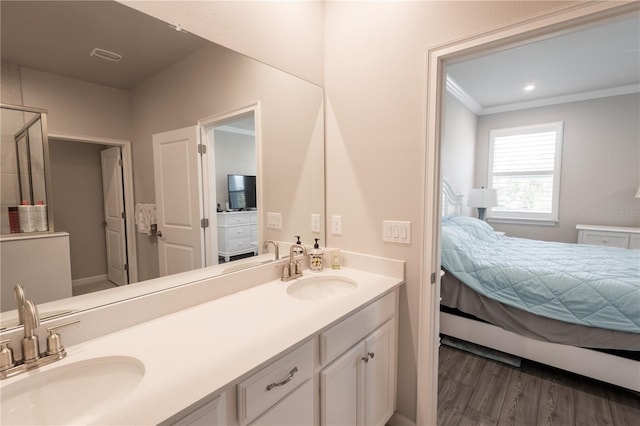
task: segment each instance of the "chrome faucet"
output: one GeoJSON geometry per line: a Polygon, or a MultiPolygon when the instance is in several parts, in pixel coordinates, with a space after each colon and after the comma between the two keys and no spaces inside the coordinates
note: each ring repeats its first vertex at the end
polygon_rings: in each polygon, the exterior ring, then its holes
{"type": "Polygon", "coordinates": [[[36,305],[30,300],[25,299],[24,294],[24,289],[19,285],[15,285],[14,290],[18,307],[19,317],[21,322],[24,326],[24,336],[21,341],[22,353],[22,359],[17,361],[14,358],[13,349],[9,346],[11,342],[9,339],[0,341],[0,379],[4,379],[41,366],[46,365],[66,357],[66,352],[62,344],[58,333],[58,329],[71,325],[79,323],[79,321],[74,321],[47,328],[49,334],[47,338],[47,351],[40,354],[39,345],[39,340],[36,330],[40,325],[40,321],[36,305]]]}
{"type": "Polygon", "coordinates": [[[274,246],[275,254],[275,260],[279,260],[279,246],[277,242],[273,240],[266,240],[263,245],[263,249],[266,250],[267,250],[269,244],[271,244],[274,246]]]}
{"type": "Polygon", "coordinates": [[[25,364],[33,363],[40,358],[39,345],[38,337],[35,333],[35,331],[40,325],[37,308],[33,302],[26,299],[22,308],[24,323],[24,336],[22,340],[22,359],[25,364]]]}
{"type": "Polygon", "coordinates": [[[283,267],[281,281],[288,281],[302,276],[302,267],[299,260],[295,258],[297,252],[303,252],[303,257],[307,257],[307,250],[305,246],[301,244],[293,244],[290,248],[289,262],[287,266],[283,267]]]}
{"type": "Polygon", "coordinates": [[[14,292],[16,304],[18,315],[18,325],[24,324],[23,309],[24,304],[26,299],[24,289],[22,285],[18,284],[14,288],[14,292]]]}

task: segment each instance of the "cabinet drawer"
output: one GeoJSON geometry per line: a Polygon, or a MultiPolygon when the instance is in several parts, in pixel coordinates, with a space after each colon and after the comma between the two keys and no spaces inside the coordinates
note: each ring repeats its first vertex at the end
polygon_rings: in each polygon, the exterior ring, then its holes
{"type": "Polygon", "coordinates": [[[314,403],[313,380],[308,380],[285,398],[250,425],[253,426],[314,426],[314,403]]]}
{"type": "Polygon", "coordinates": [[[241,425],[247,424],[295,389],[306,380],[312,377],[313,371],[313,341],[309,341],[299,348],[256,373],[238,385],[238,419],[241,425]]]}
{"type": "Polygon", "coordinates": [[[363,338],[381,325],[395,314],[396,304],[397,290],[388,294],[382,298],[354,314],[350,317],[320,335],[320,359],[321,365],[325,365],[335,359],[344,352],[363,338]]]}
{"type": "Polygon", "coordinates": [[[218,228],[219,233],[222,237],[227,238],[231,238],[246,237],[250,238],[252,235],[252,230],[250,225],[240,225],[238,226],[234,226],[222,228],[218,228]]]}
{"type": "Polygon", "coordinates": [[[256,223],[257,219],[257,216],[255,212],[241,212],[239,213],[226,213],[218,214],[218,225],[224,226],[235,225],[243,224],[256,223]]]}
{"type": "Polygon", "coordinates": [[[624,248],[628,248],[628,236],[613,233],[599,232],[591,232],[585,232],[582,239],[583,244],[604,246],[624,248]]]}

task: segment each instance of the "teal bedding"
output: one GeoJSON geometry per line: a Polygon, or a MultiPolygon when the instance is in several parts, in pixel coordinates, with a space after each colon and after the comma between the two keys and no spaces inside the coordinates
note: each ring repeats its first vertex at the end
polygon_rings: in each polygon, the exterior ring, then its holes
{"type": "Polygon", "coordinates": [[[447,216],[442,219],[442,265],[450,273],[480,294],[503,303],[538,315],[572,323],[607,329],[636,333],[640,333],[640,250],[633,250],[533,240],[498,235],[486,222],[474,218],[459,216],[447,216]]]}

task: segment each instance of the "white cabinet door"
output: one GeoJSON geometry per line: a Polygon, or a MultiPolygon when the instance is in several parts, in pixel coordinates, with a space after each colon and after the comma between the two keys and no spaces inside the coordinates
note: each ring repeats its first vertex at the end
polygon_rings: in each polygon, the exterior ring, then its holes
{"type": "Polygon", "coordinates": [[[393,320],[388,322],[366,338],[365,342],[367,358],[365,388],[366,392],[365,411],[366,415],[365,422],[366,426],[384,426],[393,413],[395,401],[395,324],[393,320]]]}
{"type": "Polygon", "coordinates": [[[359,426],[364,424],[362,405],[364,401],[362,393],[364,386],[364,364],[363,357],[365,353],[365,344],[362,342],[337,359],[320,373],[321,405],[320,422],[322,426],[341,426],[348,425],[359,426]]]}
{"type": "Polygon", "coordinates": [[[346,425],[363,426],[384,426],[392,415],[395,407],[395,355],[396,329],[394,320],[389,320],[354,347],[338,358],[321,372],[321,426],[342,426],[346,425]]]}
{"type": "Polygon", "coordinates": [[[309,380],[294,391],[259,418],[254,422],[250,426],[314,426],[314,402],[313,381],[309,380]]]}

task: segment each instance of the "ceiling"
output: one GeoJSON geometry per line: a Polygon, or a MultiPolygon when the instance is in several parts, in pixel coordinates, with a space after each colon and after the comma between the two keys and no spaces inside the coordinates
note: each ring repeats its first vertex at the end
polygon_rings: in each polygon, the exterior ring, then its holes
{"type": "Polygon", "coordinates": [[[191,34],[179,31],[165,23],[114,1],[12,1],[2,0],[0,4],[1,10],[1,61],[120,89],[127,90],[172,65],[209,42],[191,34]],[[119,63],[108,62],[88,55],[96,47],[123,55],[119,63]]]}
{"type": "Polygon", "coordinates": [[[557,103],[640,91],[640,13],[630,17],[569,33],[467,60],[447,65],[448,88],[471,109],[480,114],[485,114],[557,103]],[[537,86],[534,90],[527,92],[523,89],[528,83],[537,86]]]}

